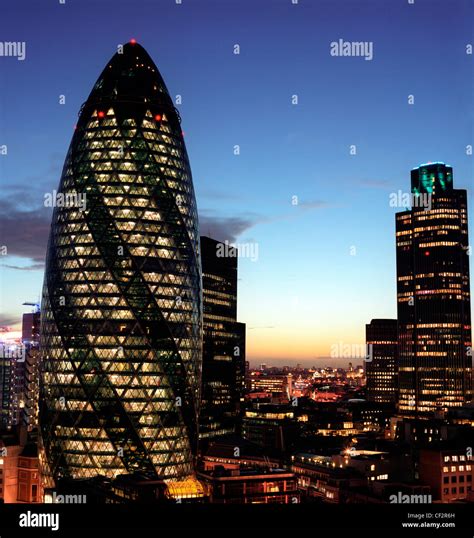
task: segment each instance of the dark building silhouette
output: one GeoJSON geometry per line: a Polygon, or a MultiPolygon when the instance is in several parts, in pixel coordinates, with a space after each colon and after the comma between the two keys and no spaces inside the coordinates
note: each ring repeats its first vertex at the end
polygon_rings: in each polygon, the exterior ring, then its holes
{"type": "Polygon", "coordinates": [[[41,486],[39,474],[39,465],[37,443],[35,442],[28,442],[18,457],[18,484],[17,499],[21,502],[32,503],[41,502],[41,486]]]}
{"type": "Polygon", "coordinates": [[[0,362],[0,430],[5,430],[10,429],[19,423],[18,387],[17,378],[21,378],[19,365],[16,353],[15,355],[7,344],[0,344],[1,349],[0,362]]]}
{"type": "Polygon", "coordinates": [[[57,479],[87,479],[99,475],[109,478],[136,472],[185,484],[179,493],[193,489],[193,453],[196,447],[201,364],[202,330],[201,278],[197,213],[192,178],[178,114],[159,71],[146,51],[133,41],[117,52],[104,68],[82,108],[64,166],[53,215],[47,255],[41,314],[41,344],[42,362],[40,403],[41,459],[48,486],[57,479]]]}
{"type": "Polygon", "coordinates": [[[430,486],[433,500],[448,503],[464,501],[472,502],[474,499],[473,494],[474,470],[472,456],[466,453],[466,442],[453,441],[435,442],[420,450],[418,466],[420,482],[430,486]]]}
{"type": "Polygon", "coordinates": [[[365,362],[367,397],[368,401],[383,403],[395,403],[397,399],[398,374],[397,369],[397,320],[391,319],[373,319],[370,323],[366,325],[366,341],[368,352],[367,360],[365,362]]]}
{"type": "Polygon", "coordinates": [[[292,443],[299,437],[300,429],[295,416],[295,408],[290,405],[281,405],[259,403],[247,408],[243,419],[242,434],[245,439],[263,448],[271,453],[283,453],[291,451],[292,443]]]}
{"type": "Polygon", "coordinates": [[[22,409],[22,422],[30,431],[38,426],[38,408],[39,386],[39,370],[40,354],[39,350],[40,328],[40,312],[38,307],[34,312],[23,314],[22,327],[22,341],[25,353],[24,378],[24,406],[22,409]]]}
{"type": "Polygon", "coordinates": [[[399,331],[399,411],[408,416],[422,416],[433,412],[463,405],[471,400],[472,394],[471,378],[472,372],[469,276],[467,200],[466,190],[454,190],[452,168],[442,163],[430,163],[415,168],[411,173],[412,209],[397,213],[396,218],[398,315],[399,331]]]}
{"type": "Polygon", "coordinates": [[[227,469],[222,466],[206,472],[199,472],[199,477],[207,486],[211,503],[220,504],[266,504],[275,503],[284,504],[299,503],[300,495],[297,478],[294,473],[280,469],[265,468],[257,469],[227,469]]]}
{"type": "Polygon", "coordinates": [[[40,313],[38,308],[33,312],[23,314],[22,321],[22,339],[23,343],[35,343],[35,344],[39,341],[40,329],[40,313]]]}
{"type": "Polygon", "coordinates": [[[8,430],[21,424],[25,403],[25,347],[21,344],[16,344],[2,343],[0,346],[0,429],[8,430]]]}
{"type": "MultiPolygon", "coordinates": [[[[237,255],[221,256],[218,247],[223,244],[208,237],[201,236],[201,243],[204,313],[203,318],[204,335],[203,346],[202,394],[200,421],[200,438],[204,440],[227,434],[236,433],[239,429],[245,385],[245,324],[237,322],[237,255]]],[[[237,254],[228,248],[227,253],[237,254]]]]}
{"type": "Polygon", "coordinates": [[[21,343],[0,343],[0,430],[9,430],[22,424],[27,425],[29,429],[36,427],[37,423],[38,383],[39,333],[40,315],[38,311],[23,315],[21,343]]]}

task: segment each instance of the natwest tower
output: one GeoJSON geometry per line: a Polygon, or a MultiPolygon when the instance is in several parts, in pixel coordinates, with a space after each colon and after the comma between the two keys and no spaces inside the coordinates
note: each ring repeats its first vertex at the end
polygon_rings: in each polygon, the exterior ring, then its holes
{"type": "Polygon", "coordinates": [[[468,241],[467,198],[466,191],[454,189],[452,168],[444,163],[428,163],[411,170],[412,209],[396,214],[397,274],[398,325],[399,351],[399,409],[402,414],[413,416],[426,416],[435,411],[463,405],[471,400],[472,394],[471,378],[472,371],[468,241]]]}

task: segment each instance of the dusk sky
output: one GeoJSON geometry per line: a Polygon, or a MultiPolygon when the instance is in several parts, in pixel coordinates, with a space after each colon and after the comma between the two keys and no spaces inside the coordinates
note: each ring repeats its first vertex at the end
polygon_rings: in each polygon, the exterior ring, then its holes
{"type": "Polygon", "coordinates": [[[332,343],[364,343],[365,325],[373,318],[396,318],[395,213],[403,209],[389,206],[390,193],[410,190],[410,170],[422,163],[439,160],[453,166],[455,188],[467,188],[472,245],[473,221],[473,158],[465,148],[473,143],[473,57],[465,48],[473,42],[474,9],[471,0],[354,0],[268,0],[183,0],[179,6],[172,0],[73,0],[3,2],[0,40],[26,43],[26,60],[0,56],[0,146],[7,145],[8,155],[0,155],[1,206],[0,245],[6,245],[9,253],[0,260],[1,325],[19,329],[25,301],[37,301],[41,294],[44,258],[52,211],[43,205],[44,195],[57,188],[79,109],[116,47],[134,37],[156,62],[172,97],[183,96],[179,109],[192,170],[202,235],[258,244],[258,260],[239,259],[239,321],[247,323],[247,356],[253,363],[326,365],[332,343]],[[330,56],[332,41],[373,42],[373,59],[330,56]]]}

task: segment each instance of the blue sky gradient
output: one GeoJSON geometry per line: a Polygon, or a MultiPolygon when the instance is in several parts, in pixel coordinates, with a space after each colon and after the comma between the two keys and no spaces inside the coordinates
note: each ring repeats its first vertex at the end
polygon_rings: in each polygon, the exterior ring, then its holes
{"type": "Polygon", "coordinates": [[[318,364],[317,357],[328,357],[333,342],[363,343],[366,323],[375,317],[396,317],[394,213],[400,209],[389,207],[389,193],[409,190],[410,170],[423,162],[442,161],[453,165],[455,187],[469,189],[470,225],[473,221],[473,157],[466,154],[466,146],[473,143],[473,56],[466,53],[466,46],[473,43],[473,6],[468,0],[385,0],[301,0],[294,6],[290,0],[183,0],[181,6],[170,0],[36,2],[20,0],[3,5],[0,25],[2,41],[26,41],[26,60],[0,57],[0,144],[8,145],[8,155],[0,157],[2,240],[9,252],[0,269],[2,314],[0,325],[18,325],[24,308],[21,303],[39,298],[43,275],[41,267],[51,210],[43,207],[43,196],[57,187],[79,109],[117,45],[135,37],[155,60],[172,96],[182,95],[182,105],[178,105],[193,173],[203,234],[259,243],[259,261],[240,260],[239,319],[247,324],[248,356],[254,362],[318,364]],[[373,42],[374,59],[330,56],[330,43],[339,40],[373,42]],[[357,155],[350,155],[349,146],[356,145],[357,155]],[[240,55],[233,54],[234,44],[240,45],[240,55]],[[298,95],[298,105],[292,105],[292,95],[298,95]],[[414,95],[414,105],[408,105],[408,95],[414,95]],[[234,145],[240,145],[240,155],[234,155],[234,145]],[[66,104],[59,104],[59,95],[65,95],[66,104]]]}

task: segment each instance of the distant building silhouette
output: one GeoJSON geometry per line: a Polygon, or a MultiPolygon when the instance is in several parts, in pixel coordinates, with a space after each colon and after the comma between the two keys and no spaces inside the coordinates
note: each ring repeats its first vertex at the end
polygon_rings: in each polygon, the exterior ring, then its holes
{"type": "Polygon", "coordinates": [[[398,371],[397,370],[397,320],[391,319],[373,319],[370,323],[366,325],[366,333],[367,355],[365,365],[367,396],[367,400],[382,403],[395,403],[397,399],[398,371]]]}
{"type": "Polygon", "coordinates": [[[240,425],[245,386],[245,324],[237,322],[237,256],[218,256],[219,242],[203,235],[201,241],[202,272],[203,278],[203,303],[204,307],[203,322],[203,346],[202,397],[200,419],[200,438],[204,440],[238,432],[240,425]]]}

